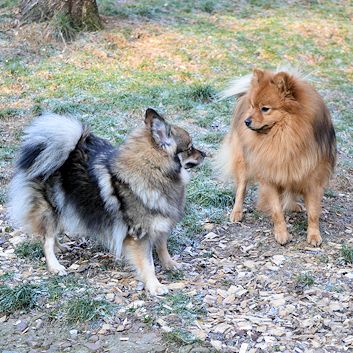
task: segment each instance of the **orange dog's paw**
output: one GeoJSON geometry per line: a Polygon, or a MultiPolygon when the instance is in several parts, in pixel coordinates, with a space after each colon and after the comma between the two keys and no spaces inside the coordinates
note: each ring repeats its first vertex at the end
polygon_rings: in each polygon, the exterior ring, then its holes
{"type": "Polygon", "coordinates": [[[307,240],[308,243],[314,246],[318,246],[322,243],[322,239],[320,233],[318,232],[311,232],[313,233],[308,233],[307,240]]]}
{"type": "Polygon", "coordinates": [[[243,213],[242,211],[238,211],[232,210],[231,214],[230,215],[230,221],[234,223],[236,222],[240,222],[241,221],[243,217],[243,213]]]}
{"type": "Polygon", "coordinates": [[[174,270],[178,270],[182,268],[182,265],[180,264],[176,261],[172,259],[169,259],[169,260],[162,263],[162,267],[163,266],[165,270],[173,271],[174,270]]]}
{"type": "Polygon", "coordinates": [[[279,244],[284,245],[289,242],[292,238],[292,236],[286,231],[275,231],[275,239],[279,244]]]}

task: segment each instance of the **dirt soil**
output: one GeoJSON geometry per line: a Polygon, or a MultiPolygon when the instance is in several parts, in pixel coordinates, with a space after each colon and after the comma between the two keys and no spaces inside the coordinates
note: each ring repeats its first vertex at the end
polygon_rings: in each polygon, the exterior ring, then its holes
{"type": "MultiPolygon", "coordinates": [[[[190,312],[194,303],[201,303],[204,315],[190,324],[187,330],[200,339],[200,343],[184,344],[180,347],[163,339],[161,334],[182,325],[183,318],[174,313],[172,308],[167,316],[155,308],[162,299],[146,297],[128,269],[105,269],[103,264],[113,262],[109,256],[93,247],[74,242],[73,250],[60,256],[61,261],[72,269],[72,276],[83,276],[95,289],[95,295],[121,304],[117,314],[101,323],[96,327],[80,326],[77,334],[70,334],[71,328],[59,322],[49,322],[47,315],[49,303],[45,309],[38,307],[28,313],[19,313],[0,318],[2,337],[0,345],[3,351],[30,352],[133,352],[202,352],[213,351],[202,342],[209,342],[216,350],[234,352],[276,351],[293,352],[345,352],[352,349],[352,285],[353,273],[352,266],[344,263],[340,251],[342,242],[352,245],[352,187],[342,187],[346,178],[339,175],[342,169],[338,168],[337,175],[331,186],[330,196],[325,196],[321,225],[324,242],[320,248],[312,248],[305,242],[305,227],[298,229],[297,224],[305,224],[304,214],[288,215],[288,221],[291,231],[298,234],[289,245],[281,246],[275,242],[268,219],[252,211],[252,194],[247,200],[244,223],[217,227],[206,223],[207,231],[192,245],[174,257],[183,264],[183,280],[169,281],[165,272],[160,271],[157,276],[165,283],[169,283],[172,294],[183,291],[190,299],[190,312]],[[300,274],[310,274],[314,282],[311,286],[300,281],[300,274]],[[147,313],[156,319],[151,325],[144,324],[141,320],[147,313]],[[116,331],[126,319],[121,333],[116,331]]],[[[48,277],[43,261],[34,265],[27,260],[19,259],[14,253],[14,243],[28,237],[19,231],[6,232],[8,224],[1,209],[1,272],[12,271],[17,282],[28,281],[32,283],[48,277]]]]}

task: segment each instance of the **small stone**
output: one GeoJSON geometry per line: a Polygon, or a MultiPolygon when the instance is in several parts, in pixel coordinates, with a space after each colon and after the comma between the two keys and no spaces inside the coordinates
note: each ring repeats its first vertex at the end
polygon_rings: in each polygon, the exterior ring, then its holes
{"type": "Polygon", "coordinates": [[[121,332],[125,330],[125,326],[123,325],[118,325],[117,329],[116,330],[117,332],[121,332]]]}
{"type": "Polygon", "coordinates": [[[256,268],[256,264],[255,262],[250,260],[245,260],[247,261],[244,261],[243,265],[249,269],[252,270],[256,268]]]}
{"type": "Polygon", "coordinates": [[[106,294],[106,299],[110,301],[113,301],[115,297],[115,294],[113,293],[110,293],[106,294]]]}
{"type": "Polygon", "coordinates": [[[186,284],[185,286],[185,283],[181,282],[176,282],[178,283],[170,283],[168,286],[169,289],[172,290],[177,290],[185,288],[186,284]]]}
{"type": "Polygon", "coordinates": [[[225,305],[229,304],[234,303],[235,299],[235,295],[233,294],[232,294],[228,296],[223,300],[222,304],[223,303],[225,305]]]}
{"type": "Polygon", "coordinates": [[[69,331],[70,335],[72,338],[76,338],[78,334],[78,330],[76,329],[71,330],[69,331]]]}
{"type": "Polygon", "coordinates": [[[212,223],[205,223],[203,227],[205,230],[210,231],[213,229],[214,229],[215,225],[212,223]]]}
{"type": "Polygon", "coordinates": [[[204,340],[206,339],[207,335],[207,333],[201,329],[193,329],[192,331],[191,329],[191,334],[197,338],[203,341],[204,340]]]}
{"type": "Polygon", "coordinates": [[[218,238],[219,236],[219,235],[213,232],[209,232],[202,241],[202,242],[207,241],[211,242],[214,241],[219,241],[214,238],[218,238]]]}
{"type": "Polygon", "coordinates": [[[69,270],[76,270],[81,266],[79,264],[75,263],[73,263],[69,268],[69,270]]]}
{"type": "Polygon", "coordinates": [[[90,339],[87,339],[91,342],[93,342],[93,343],[98,341],[99,340],[99,336],[98,335],[94,335],[88,338],[90,339]]]}
{"type": "Polygon", "coordinates": [[[110,330],[111,331],[112,328],[110,324],[103,324],[101,329],[98,332],[98,334],[103,335],[107,334],[110,330]]]}
{"type": "Polygon", "coordinates": [[[226,330],[230,329],[232,326],[226,323],[221,323],[217,325],[211,330],[215,333],[219,333],[223,334],[226,330]]]}
{"type": "Polygon", "coordinates": [[[7,318],[5,314],[4,316],[0,317],[0,323],[1,323],[5,322],[7,318]]]}
{"type": "Polygon", "coordinates": [[[172,328],[168,326],[167,322],[161,318],[156,321],[159,325],[160,325],[162,330],[167,333],[172,332],[172,328]]]}
{"type": "Polygon", "coordinates": [[[286,259],[285,256],[281,255],[274,255],[272,258],[272,262],[276,264],[274,265],[280,266],[285,260],[286,259]]]}
{"type": "Polygon", "coordinates": [[[40,341],[35,341],[31,340],[30,343],[31,348],[36,349],[36,348],[40,348],[42,345],[40,341]]]}
{"type": "Polygon", "coordinates": [[[269,299],[270,299],[271,304],[275,307],[277,307],[285,304],[286,300],[285,301],[284,294],[282,293],[277,294],[271,295],[269,299]]]}
{"type": "Polygon", "coordinates": [[[249,345],[250,344],[244,343],[242,343],[240,348],[239,353],[246,353],[247,349],[249,345]]]}
{"type": "Polygon", "coordinates": [[[145,301],[139,300],[137,300],[133,302],[128,306],[129,309],[133,308],[131,309],[137,309],[144,306],[145,305],[145,301]]]}
{"type": "Polygon", "coordinates": [[[93,343],[86,343],[84,344],[86,348],[90,350],[91,352],[95,352],[101,349],[101,346],[98,340],[97,342],[93,343]]]}
{"type": "Polygon", "coordinates": [[[217,350],[221,351],[222,347],[222,342],[218,340],[211,340],[210,342],[213,347],[217,350]]]}
{"type": "Polygon", "coordinates": [[[25,235],[16,235],[18,236],[13,236],[13,237],[9,239],[9,241],[12,245],[17,246],[21,243],[26,239],[25,235]]]}
{"type": "Polygon", "coordinates": [[[23,332],[28,326],[26,321],[20,320],[16,323],[15,327],[16,325],[16,331],[21,332],[23,332]]]}
{"type": "Polygon", "coordinates": [[[35,322],[35,326],[33,327],[37,330],[40,329],[43,325],[43,321],[42,319],[37,319],[35,322]]]}
{"type": "Polygon", "coordinates": [[[123,304],[124,302],[123,297],[119,295],[116,295],[114,301],[115,304],[123,304]]]}
{"type": "Polygon", "coordinates": [[[241,286],[231,286],[228,290],[228,294],[234,294],[235,296],[235,297],[239,298],[245,294],[246,292],[247,294],[247,290],[241,286]]]}
{"type": "Polygon", "coordinates": [[[342,305],[340,303],[336,302],[331,302],[329,306],[330,311],[341,311],[342,309],[342,305]]]}
{"type": "Polygon", "coordinates": [[[344,342],[349,345],[353,345],[353,335],[350,335],[343,339],[344,342]]]}
{"type": "Polygon", "coordinates": [[[60,349],[64,349],[67,348],[72,347],[72,343],[70,342],[64,342],[60,344],[60,349]]]}

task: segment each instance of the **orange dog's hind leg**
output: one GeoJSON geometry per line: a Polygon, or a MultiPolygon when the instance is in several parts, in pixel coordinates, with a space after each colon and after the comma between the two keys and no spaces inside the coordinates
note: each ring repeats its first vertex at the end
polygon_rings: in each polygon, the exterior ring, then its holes
{"type": "Polygon", "coordinates": [[[323,188],[319,186],[311,186],[304,194],[304,199],[307,210],[308,218],[307,241],[310,244],[314,246],[318,246],[322,243],[322,239],[320,234],[319,223],[319,219],[321,212],[321,200],[323,196],[323,188]]]}
{"type": "Polygon", "coordinates": [[[234,174],[236,186],[236,192],[235,203],[233,207],[232,211],[230,215],[230,222],[238,222],[242,220],[243,214],[243,204],[245,196],[247,183],[247,178],[246,167],[245,162],[242,155],[238,154],[234,161],[234,174]]]}
{"type": "Polygon", "coordinates": [[[290,241],[291,237],[287,230],[285,222],[284,215],[281,202],[279,190],[275,186],[268,184],[261,184],[261,190],[264,194],[269,203],[269,207],[272,218],[274,225],[274,233],[276,241],[280,244],[283,245],[290,241]]]}

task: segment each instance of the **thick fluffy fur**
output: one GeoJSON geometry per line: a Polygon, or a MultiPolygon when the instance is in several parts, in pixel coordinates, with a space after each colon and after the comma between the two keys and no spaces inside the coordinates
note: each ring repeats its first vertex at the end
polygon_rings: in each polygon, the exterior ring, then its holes
{"type": "Polygon", "coordinates": [[[242,207],[248,180],[254,180],[260,184],[258,208],[270,213],[273,219],[275,239],[281,244],[287,243],[290,239],[284,219],[283,209],[300,210],[300,205],[295,201],[298,195],[303,195],[308,214],[308,243],[316,246],[322,242],[319,227],[320,205],[324,188],[327,184],[335,165],[336,153],[335,133],[327,107],[315,89],[297,74],[285,71],[275,72],[255,70],[253,75],[242,78],[231,87],[224,92],[223,97],[234,95],[239,98],[234,114],[231,130],[225,138],[218,156],[218,163],[225,175],[232,177],[237,186],[235,204],[230,217],[232,222],[241,221],[243,213],[242,207]]]}
{"type": "Polygon", "coordinates": [[[155,246],[162,264],[165,268],[172,268],[178,265],[170,256],[167,249],[167,238],[172,228],[181,218],[183,213],[185,186],[188,180],[186,170],[200,163],[205,155],[193,147],[189,134],[184,130],[176,126],[170,125],[152,109],[147,109],[145,120],[145,126],[132,132],[123,144],[115,149],[109,142],[94,135],[78,121],[63,116],[47,115],[40,117],[26,130],[15,174],[10,187],[10,212],[14,220],[29,232],[42,236],[44,240],[44,250],[49,271],[65,275],[65,269],[57,260],[54,249],[58,236],[64,232],[73,234],[90,236],[105,245],[118,257],[122,254],[134,265],[141,280],[152,294],[164,294],[168,290],[156,279],[151,249],[155,246]]]}

